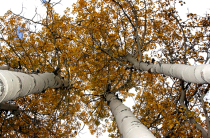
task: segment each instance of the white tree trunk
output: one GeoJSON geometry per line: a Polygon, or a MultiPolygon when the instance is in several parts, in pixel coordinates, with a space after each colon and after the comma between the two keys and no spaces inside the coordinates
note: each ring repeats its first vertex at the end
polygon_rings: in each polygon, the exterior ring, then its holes
{"type": "Polygon", "coordinates": [[[140,70],[145,71],[149,71],[152,73],[164,74],[165,75],[178,78],[179,79],[181,79],[187,82],[198,83],[209,83],[210,85],[210,65],[208,64],[193,66],[181,64],[160,64],[162,63],[156,64],[151,64],[153,63],[148,64],[143,62],[139,62],[129,54],[126,57],[127,60],[131,63],[132,63],[134,68],[140,70]]]}
{"type": "Polygon", "coordinates": [[[6,70],[0,70],[0,103],[5,101],[12,100],[16,99],[18,97],[22,97],[30,94],[37,93],[41,92],[48,88],[56,88],[63,87],[61,86],[67,87],[69,84],[67,80],[63,80],[56,76],[52,73],[47,73],[31,74],[27,74],[19,72],[10,71],[6,70]]]}
{"type": "Polygon", "coordinates": [[[127,107],[123,104],[122,103],[114,94],[115,93],[108,93],[106,96],[106,100],[107,100],[111,109],[111,111],[114,116],[118,126],[119,130],[121,134],[122,138],[155,138],[151,132],[142,124],[140,122],[133,114],[128,107],[127,107]]]}

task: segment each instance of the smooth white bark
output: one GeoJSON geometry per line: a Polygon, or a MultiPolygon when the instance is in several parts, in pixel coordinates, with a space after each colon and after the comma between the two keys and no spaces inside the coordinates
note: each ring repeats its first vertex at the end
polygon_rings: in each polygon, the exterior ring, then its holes
{"type": "Polygon", "coordinates": [[[140,122],[133,114],[128,107],[127,107],[123,104],[122,103],[113,93],[108,93],[106,96],[106,100],[108,101],[111,111],[114,116],[118,126],[120,132],[123,138],[155,138],[151,132],[141,123],[140,122]]]}
{"type": "Polygon", "coordinates": [[[126,57],[127,60],[131,63],[132,63],[134,68],[137,69],[144,71],[150,71],[151,73],[155,73],[162,74],[180,79],[181,79],[187,82],[198,83],[209,83],[210,85],[210,65],[208,64],[193,66],[181,64],[160,64],[162,63],[156,64],[149,64],[142,62],[139,63],[136,59],[131,56],[133,55],[128,54],[126,57]]]}
{"type": "Polygon", "coordinates": [[[6,70],[0,70],[0,103],[5,101],[17,99],[15,98],[20,97],[35,93],[38,93],[43,91],[48,88],[58,88],[63,86],[66,87],[68,86],[68,82],[67,80],[63,80],[56,76],[52,73],[47,73],[31,74],[27,74],[19,72],[10,71],[6,70]]]}

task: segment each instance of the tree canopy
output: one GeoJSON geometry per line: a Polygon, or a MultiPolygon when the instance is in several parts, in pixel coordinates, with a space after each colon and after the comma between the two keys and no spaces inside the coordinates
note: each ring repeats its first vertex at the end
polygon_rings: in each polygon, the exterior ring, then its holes
{"type": "Polygon", "coordinates": [[[160,1],[146,0],[79,0],[74,4],[72,13],[68,7],[65,11],[63,15],[59,15],[54,9],[57,3],[50,3],[50,1],[45,1],[46,13],[46,17],[39,21],[25,18],[23,15],[14,13],[10,11],[0,18],[0,23],[1,35],[0,40],[2,44],[0,51],[1,65],[7,64],[12,68],[20,68],[26,72],[52,72],[56,69],[61,69],[57,75],[68,79],[72,87],[56,89],[48,89],[43,93],[36,94],[22,97],[8,103],[19,105],[19,110],[11,111],[1,110],[0,125],[0,137],[74,137],[80,133],[86,124],[89,128],[90,132],[98,136],[107,131],[110,137],[120,137],[119,131],[105,99],[104,94],[108,87],[125,101],[127,97],[134,97],[135,101],[133,108],[133,112],[140,121],[151,130],[156,137],[208,137],[210,131],[209,114],[210,110],[209,106],[209,102],[205,97],[209,90],[209,84],[199,84],[187,82],[176,78],[137,69],[133,65],[126,57],[129,55],[140,63],[155,64],[164,64],[162,63],[193,65],[209,64],[210,40],[209,30],[210,28],[210,17],[208,14],[204,17],[199,16],[194,13],[188,13],[186,22],[179,18],[179,14],[174,6],[174,2],[178,2],[181,6],[186,2],[179,0],[164,0],[160,1]],[[135,88],[135,93],[130,91],[131,88],[135,88]],[[75,19],[70,15],[74,13],[75,19]]]}

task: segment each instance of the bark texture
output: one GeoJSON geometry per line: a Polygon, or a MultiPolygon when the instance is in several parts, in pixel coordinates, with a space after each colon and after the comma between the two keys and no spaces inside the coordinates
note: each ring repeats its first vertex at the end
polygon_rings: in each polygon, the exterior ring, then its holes
{"type": "Polygon", "coordinates": [[[127,107],[123,104],[122,103],[114,93],[108,93],[106,96],[106,100],[108,101],[111,111],[114,116],[118,126],[122,138],[155,138],[151,132],[142,124],[140,122],[133,114],[128,107],[127,107]]]}
{"type": "Polygon", "coordinates": [[[5,70],[0,70],[0,103],[5,101],[12,100],[16,99],[18,97],[22,97],[27,95],[41,92],[47,89],[47,88],[51,88],[68,87],[69,84],[67,80],[60,79],[60,78],[52,73],[44,73],[32,74],[28,74],[20,72],[17,72],[5,70]]]}
{"type": "Polygon", "coordinates": [[[166,64],[162,63],[154,64],[150,63],[139,62],[129,54],[126,57],[127,60],[131,63],[132,63],[134,68],[143,71],[149,71],[152,73],[162,74],[180,79],[185,81],[188,82],[194,83],[203,84],[207,83],[210,84],[210,66],[209,64],[193,66],[181,64],[166,64]]]}

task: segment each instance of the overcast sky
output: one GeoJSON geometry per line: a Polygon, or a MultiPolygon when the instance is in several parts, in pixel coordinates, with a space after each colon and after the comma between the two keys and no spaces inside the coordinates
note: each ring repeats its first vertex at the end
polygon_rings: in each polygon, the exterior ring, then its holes
{"type": "MultiPolygon", "coordinates": [[[[15,13],[18,14],[23,10],[22,15],[26,17],[27,18],[33,18],[36,9],[38,13],[39,13],[41,17],[44,17],[45,13],[45,9],[40,0],[3,0],[5,1],[1,1],[0,8],[0,16],[3,16],[6,11],[11,10],[15,13]]],[[[207,14],[205,13],[210,13],[210,0],[185,0],[186,4],[183,6],[178,6],[177,4],[177,9],[181,18],[186,18],[187,13],[192,12],[192,13],[196,13],[201,16],[205,16],[207,14]]],[[[72,3],[76,1],[77,0],[62,0],[61,3],[56,6],[55,7],[55,11],[58,13],[63,14],[63,11],[67,8],[65,7],[69,7],[71,8],[72,3]]],[[[86,137],[87,138],[95,138],[95,136],[91,136],[87,129],[85,129],[81,132],[83,133],[79,136],[82,138],[86,137]]],[[[130,99],[124,103],[128,106],[132,105],[128,103],[133,103],[133,101],[134,100],[130,99]]],[[[100,138],[107,138],[107,135],[105,135],[100,138]]],[[[55,2],[60,1],[58,0],[52,0],[50,1],[55,2]]],[[[38,20],[41,18],[38,18],[34,20],[38,20]]]]}

